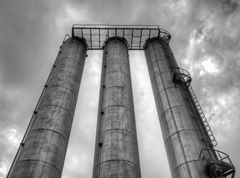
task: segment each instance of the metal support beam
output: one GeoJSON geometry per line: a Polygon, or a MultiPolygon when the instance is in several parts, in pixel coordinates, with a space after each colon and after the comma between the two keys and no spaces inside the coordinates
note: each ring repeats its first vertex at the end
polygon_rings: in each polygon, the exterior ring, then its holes
{"type": "Polygon", "coordinates": [[[96,140],[95,151],[95,156],[93,172],[93,178],[105,178],[109,177],[124,178],[141,178],[138,148],[136,130],[134,110],[130,72],[128,51],[128,47],[125,41],[121,38],[110,38],[106,43],[104,48],[102,70],[101,88],[100,93],[99,109],[96,140]]]}
{"type": "Polygon", "coordinates": [[[64,42],[58,55],[53,68],[49,76],[49,78],[44,88],[44,92],[40,98],[32,119],[27,130],[13,164],[8,174],[8,178],[25,178],[29,177],[34,178],[45,177],[60,178],[61,176],[67,147],[73,118],[82,74],[85,61],[86,51],[87,47],[85,43],[79,39],[75,39],[69,38],[64,42]]]}

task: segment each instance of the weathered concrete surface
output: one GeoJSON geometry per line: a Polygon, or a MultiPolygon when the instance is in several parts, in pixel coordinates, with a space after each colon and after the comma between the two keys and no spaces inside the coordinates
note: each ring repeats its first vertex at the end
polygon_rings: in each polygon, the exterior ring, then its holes
{"type": "Polygon", "coordinates": [[[37,109],[37,113],[34,118],[27,135],[23,146],[20,151],[9,177],[14,178],[60,178],[64,162],[67,147],[74,113],[83,69],[85,61],[86,51],[86,47],[81,40],[73,39],[70,38],[63,43],[52,70],[49,77],[45,91],[37,109]]]}
{"type": "Polygon", "coordinates": [[[104,49],[102,69],[101,89],[100,90],[99,109],[98,122],[96,139],[95,154],[93,173],[93,178],[141,178],[140,170],[139,155],[138,150],[136,130],[133,101],[131,80],[130,73],[128,50],[126,43],[121,38],[112,38],[107,41],[104,49]]]}
{"type": "Polygon", "coordinates": [[[145,54],[153,90],[163,136],[171,172],[173,178],[205,178],[209,177],[205,174],[204,167],[198,157],[202,148],[206,148],[205,143],[201,139],[200,131],[199,130],[196,119],[190,107],[191,103],[186,91],[182,86],[176,85],[173,82],[173,73],[171,69],[170,62],[174,65],[175,61],[170,61],[175,59],[166,54],[169,47],[163,39],[158,40],[156,39],[146,43],[145,54]]]}

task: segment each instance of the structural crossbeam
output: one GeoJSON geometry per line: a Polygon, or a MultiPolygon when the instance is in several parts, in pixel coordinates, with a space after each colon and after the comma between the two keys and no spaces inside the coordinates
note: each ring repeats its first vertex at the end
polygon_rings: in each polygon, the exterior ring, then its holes
{"type": "Polygon", "coordinates": [[[171,37],[169,32],[163,29],[159,28],[159,26],[157,25],[97,25],[93,24],[89,25],[82,25],[74,24],[72,28],[72,37],[77,37],[85,39],[85,40],[88,45],[88,50],[102,50],[106,40],[109,38],[116,36],[123,38],[127,41],[129,45],[128,48],[130,50],[142,50],[144,49],[144,45],[147,39],[152,38],[160,37],[165,39],[168,43],[171,37]]]}

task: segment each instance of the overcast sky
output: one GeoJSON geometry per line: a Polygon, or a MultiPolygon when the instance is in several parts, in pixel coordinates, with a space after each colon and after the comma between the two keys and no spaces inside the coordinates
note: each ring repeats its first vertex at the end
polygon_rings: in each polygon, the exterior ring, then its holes
{"type": "MultiPolygon", "coordinates": [[[[192,84],[209,121],[218,143],[217,149],[228,153],[236,167],[237,171],[236,177],[239,177],[240,159],[239,153],[240,139],[240,40],[240,20],[239,1],[235,0],[131,0],[50,0],[0,0],[0,151],[0,178],[5,177],[7,173],[30,119],[36,104],[65,34],[70,33],[72,24],[140,24],[157,25],[169,31],[172,35],[170,45],[180,66],[190,71],[193,80],[192,84]]],[[[97,112],[102,55],[102,51],[89,51],[84,70],[69,144],[62,176],[64,178],[90,178],[92,174],[97,112]]],[[[143,51],[130,51],[130,59],[137,128],[142,176],[144,178],[170,178],[170,174],[158,119],[150,82],[143,51]]]]}

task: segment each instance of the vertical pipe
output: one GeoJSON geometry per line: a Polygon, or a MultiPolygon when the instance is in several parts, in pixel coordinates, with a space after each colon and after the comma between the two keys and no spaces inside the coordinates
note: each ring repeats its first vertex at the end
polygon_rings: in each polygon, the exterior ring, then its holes
{"type": "Polygon", "coordinates": [[[70,133],[80,84],[82,74],[85,61],[87,47],[82,39],[72,38],[68,38],[63,44],[54,64],[46,84],[45,89],[40,98],[33,117],[22,143],[21,144],[20,148],[12,167],[9,172],[8,178],[25,178],[29,177],[33,178],[48,177],[60,178],[61,176],[63,166],[70,133]]]}
{"type": "Polygon", "coordinates": [[[174,62],[168,53],[170,48],[164,39],[159,39],[149,39],[145,45],[145,54],[154,95],[156,104],[166,150],[171,173],[173,178],[206,178],[208,177],[205,172],[204,167],[198,157],[200,153],[201,149],[208,147],[202,140],[199,128],[195,117],[190,107],[190,100],[184,87],[174,84],[172,66],[174,62]]]}
{"type": "Polygon", "coordinates": [[[130,72],[128,52],[128,46],[124,39],[116,37],[108,39],[104,48],[102,72],[99,107],[95,152],[93,174],[93,178],[109,178],[113,177],[120,178],[141,178],[140,170],[139,155],[138,150],[136,130],[134,110],[130,72]]]}

